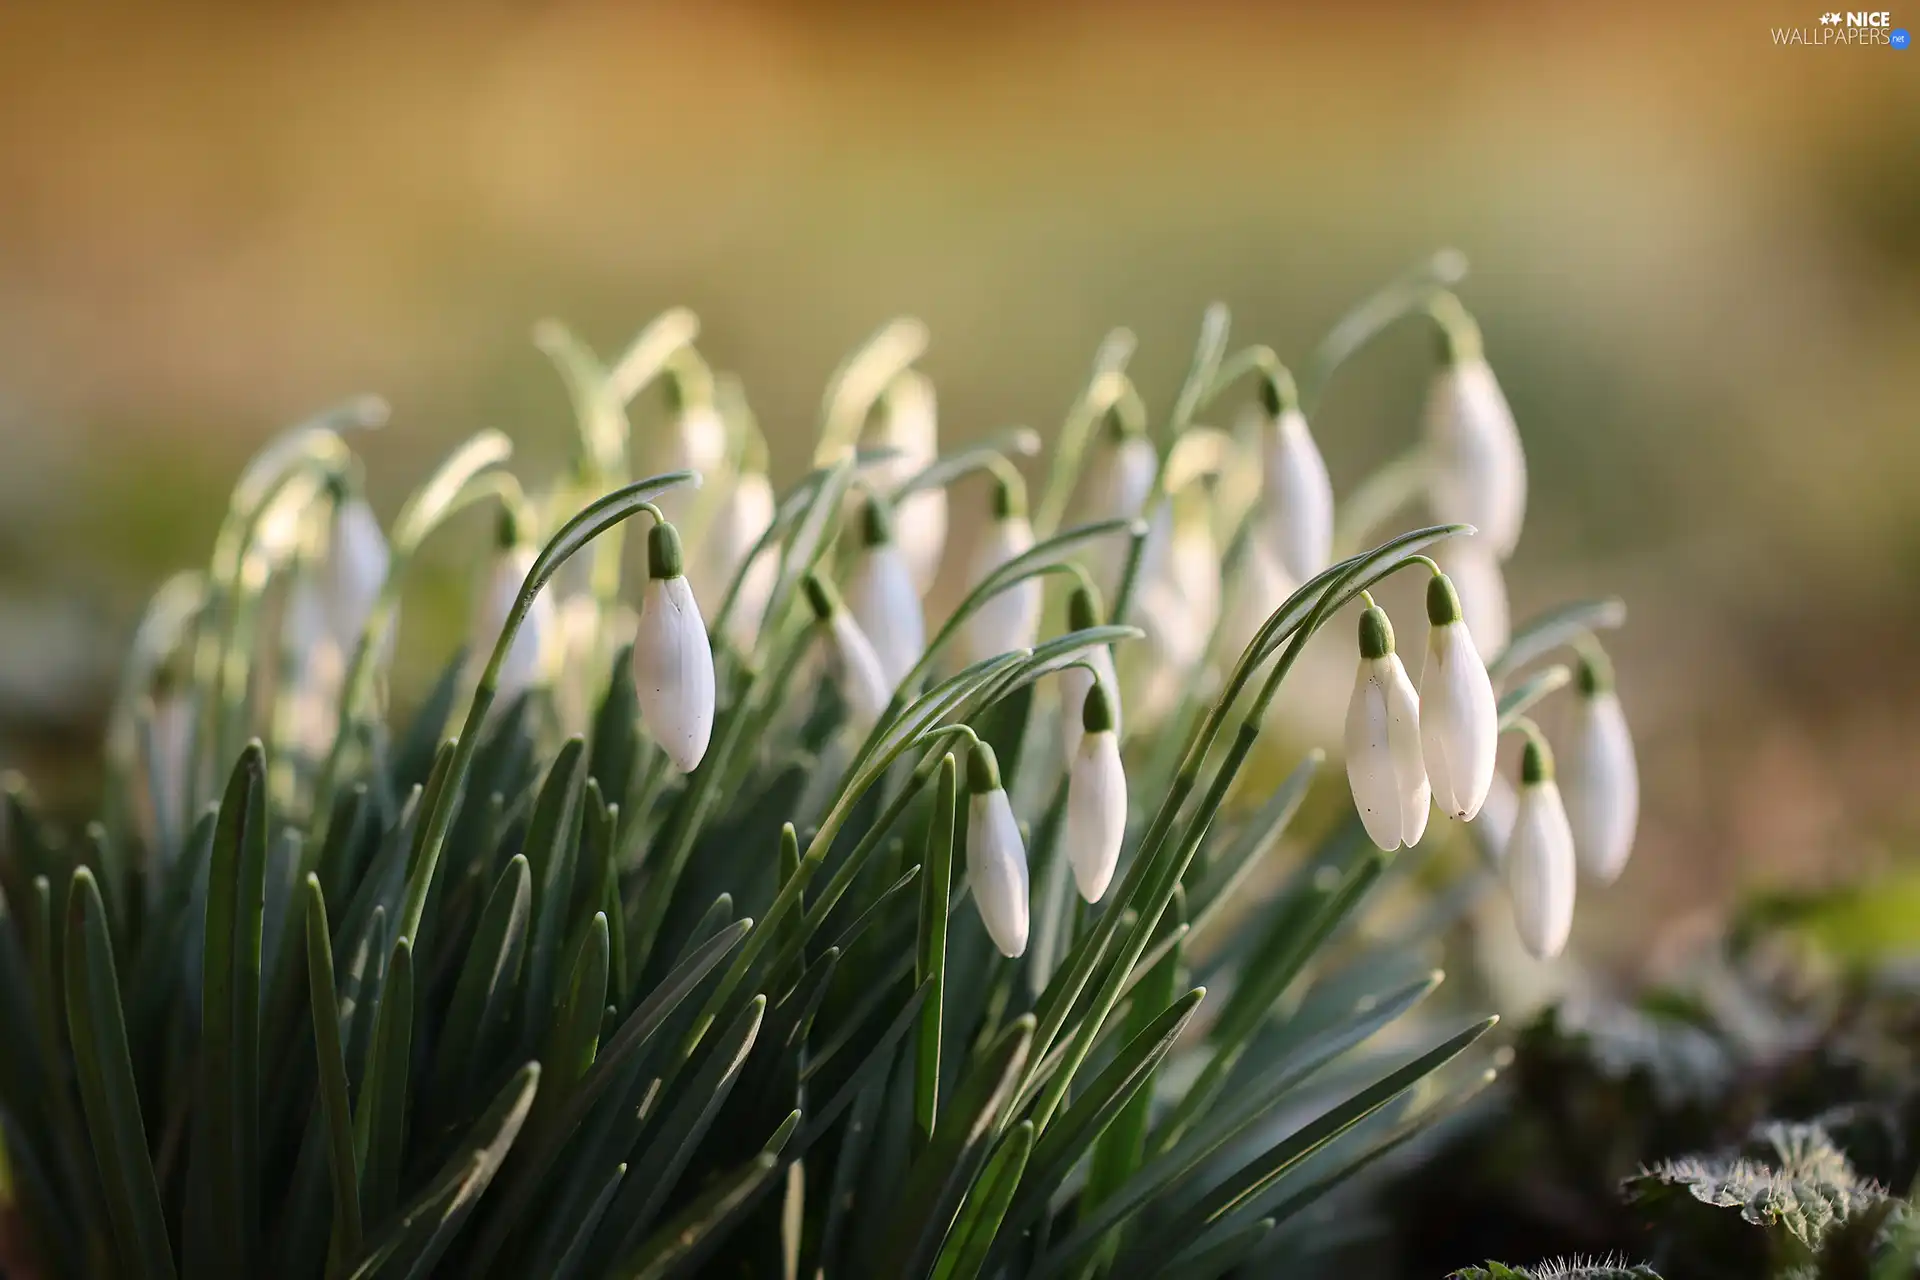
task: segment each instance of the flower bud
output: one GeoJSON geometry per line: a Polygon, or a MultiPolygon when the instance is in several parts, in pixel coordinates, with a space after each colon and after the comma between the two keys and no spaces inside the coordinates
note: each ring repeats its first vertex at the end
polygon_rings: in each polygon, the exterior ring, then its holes
{"type": "Polygon", "coordinates": [[[891,520],[883,500],[873,496],[862,509],[860,545],[846,583],[846,603],[854,621],[872,644],[888,689],[896,689],[924,653],[925,627],[920,599],[908,563],[892,536],[891,520]]]}
{"type": "Polygon", "coordinates": [[[712,653],[701,612],[684,572],[683,549],[675,526],[661,520],[648,532],[649,576],[643,592],[632,652],[632,672],[643,725],[680,772],[689,773],[701,762],[709,744],[715,713],[715,678],[712,653]]]}
{"type": "MultiPolygon", "coordinates": [[[[1062,697],[1062,735],[1065,760],[1070,768],[1077,755],[1081,737],[1085,702],[1089,691],[1097,681],[1104,687],[1115,734],[1119,733],[1121,724],[1118,679],[1110,649],[1102,644],[1085,655],[1085,666],[1077,664],[1064,667],[1059,674],[1062,697]]],[[[1068,626],[1070,631],[1086,630],[1102,624],[1100,607],[1093,593],[1084,585],[1076,585],[1068,600],[1068,626]]]]}
{"type": "MultiPolygon", "coordinates": [[[[918,370],[908,369],[896,376],[878,404],[874,428],[868,432],[867,443],[896,451],[894,457],[878,464],[871,473],[879,490],[892,494],[936,460],[938,455],[937,404],[933,382],[918,370]]],[[[947,496],[943,488],[920,489],[899,499],[893,512],[894,539],[909,566],[917,592],[924,595],[935,582],[945,545],[948,526],[947,496]]]]}
{"type": "Polygon", "coordinates": [[[1506,560],[1517,543],[1525,513],[1527,482],[1525,457],[1510,407],[1481,351],[1479,333],[1463,312],[1447,321],[1445,363],[1432,382],[1425,409],[1425,429],[1433,467],[1429,501],[1437,520],[1474,524],[1496,560],[1506,560]]]}
{"type": "Polygon", "coordinates": [[[1019,957],[1026,950],[1029,928],[1029,876],[1025,849],[1006,793],[1002,786],[993,748],[982,742],[973,745],[967,765],[969,803],[966,854],[967,875],[976,907],[995,947],[1006,957],[1019,957]]]}
{"type": "Polygon", "coordinates": [[[1334,518],[1334,495],[1328,471],[1302,411],[1269,382],[1263,383],[1261,405],[1262,537],[1287,573],[1299,583],[1322,571],[1331,561],[1334,518]]]}
{"type": "Polygon", "coordinates": [[[390,567],[390,551],[377,519],[363,497],[345,497],[335,506],[324,569],[321,578],[321,597],[327,628],[345,650],[356,645],[385,583],[390,567]]]}
{"type": "MultiPolygon", "coordinates": [[[[983,600],[960,626],[964,660],[969,664],[1013,650],[1029,647],[1034,643],[1042,611],[1042,583],[1030,577],[983,600]]],[[[1026,514],[1024,496],[1002,481],[995,487],[993,517],[983,530],[973,553],[969,582],[973,587],[1034,546],[1034,537],[1026,514]]]]}
{"type": "Polygon", "coordinates": [[[1579,691],[1563,768],[1565,805],[1579,865],[1597,883],[1609,884],[1618,878],[1631,854],[1639,811],[1639,781],[1635,749],[1621,703],[1613,687],[1611,671],[1603,657],[1597,654],[1583,660],[1579,672],[1579,691]]]}
{"type": "Polygon", "coordinates": [[[1431,794],[1422,757],[1418,697],[1395,651],[1391,623],[1383,610],[1371,605],[1362,614],[1359,627],[1360,659],[1345,726],[1347,770],[1353,798],[1369,837],[1384,851],[1418,843],[1425,830],[1431,794]]]}
{"type": "MultiPolygon", "coordinates": [[[[478,597],[472,618],[470,648],[475,661],[486,662],[498,641],[536,559],[535,548],[520,541],[516,520],[509,514],[501,519],[497,550],[478,597]]],[[[544,586],[521,622],[496,675],[496,695],[505,704],[533,687],[545,674],[544,664],[549,644],[557,640],[557,625],[550,593],[544,586]]]]}
{"type": "MultiPolygon", "coordinates": [[[[1152,490],[1159,465],[1156,449],[1140,430],[1128,430],[1115,414],[1109,414],[1092,451],[1081,485],[1077,509],[1078,523],[1093,523],[1115,519],[1134,519],[1140,515],[1152,490]]],[[[1093,576],[1105,592],[1115,592],[1130,548],[1126,540],[1111,537],[1098,540],[1081,553],[1093,576]]]]}
{"type": "Polygon", "coordinates": [[[1522,783],[1518,809],[1506,851],[1505,866],[1517,930],[1524,946],[1536,959],[1551,959],[1564,949],[1570,930],[1574,906],[1576,869],[1572,835],[1562,798],[1553,776],[1553,759],[1542,741],[1530,740],[1523,756],[1522,783]]]}
{"type": "MultiPolygon", "coordinates": [[[[743,471],[728,483],[697,549],[695,572],[691,576],[701,594],[710,600],[720,600],[774,518],[776,507],[772,486],[763,471],[743,471]]],[[[742,595],[735,607],[736,614],[752,602],[745,598],[746,585],[743,581],[742,595]]]]}
{"type": "Polygon", "coordinates": [[[1419,687],[1419,712],[1424,764],[1434,799],[1443,812],[1456,819],[1471,820],[1478,814],[1492,784],[1497,746],[1499,716],[1491,682],[1462,617],[1459,600],[1449,579],[1442,573],[1430,578],[1427,594],[1429,633],[1427,652],[1419,687]]]}
{"type": "Polygon", "coordinates": [[[1119,750],[1115,724],[1106,691],[1096,681],[1086,696],[1079,744],[1070,767],[1062,841],[1079,893],[1089,903],[1100,901],[1110,883],[1122,848],[1127,818],[1127,784],[1119,750]]]}
{"type": "Polygon", "coordinates": [[[803,589],[817,622],[824,627],[828,658],[839,681],[841,696],[847,707],[849,721],[858,728],[871,728],[885,712],[894,687],[888,680],[871,641],[840,600],[829,583],[810,572],[803,580],[803,589]]]}

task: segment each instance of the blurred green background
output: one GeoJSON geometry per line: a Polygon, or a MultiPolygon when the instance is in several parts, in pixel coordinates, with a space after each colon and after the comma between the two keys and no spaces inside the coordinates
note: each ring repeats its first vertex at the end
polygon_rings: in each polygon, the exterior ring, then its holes
{"type": "MultiPolygon", "coordinates": [[[[514,434],[527,476],[551,474],[571,438],[565,394],[527,335],[534,319],[557,314],[609,352],[667,304],[697,309],[709,358],[743,375],[786,477],[801,465],[824,380],[842,353],[891,314],[925,317],[948,443],[1019,421],[1052,429],[1111,324],[1138,330],[1137,377],[1156,406],[1170,399],[1205,303],[1230,302],[1236,333],[1299,361],[1346,304],[1436,246],[1460,246],[1475,266],[1461,293],[1480,316],[1532,457],[1530,528],[1512,572],[1517,614],[1575,594],[1619,591],[1634,611],[1618,657],[1647,777],[1642,840],[1622,886],[1582,902],[1583,942],[1621,964],[1651,963],[1700,929],[1742,884],[1823,881],[1899,855],[1920,825],[1920,683],[1912,658],[1920,595],[1920,51],[1776,47],[1769,28],[1818,24],[1801,0],[1717,0],[1688,6],[1140,3],[781,6],[744,4],[10,5],[0,15],[0,762],[82,789],[115,657],[152,586],[205,554],[236,468],[275,429],[356,391],[389,396],[395,424],[362,444],[384,515],[453,441],[486,424],[514,434]]],[[[1314,425],[1342,490],[1411,439],[1432,341],[1410,325],[1343,372],[1314,425]]],[[[409,615],[457,614],[470,570],[446,549],[409,615]]],[[[434,666],[450,627],[416,630],[405,671],[434,666]]]]}

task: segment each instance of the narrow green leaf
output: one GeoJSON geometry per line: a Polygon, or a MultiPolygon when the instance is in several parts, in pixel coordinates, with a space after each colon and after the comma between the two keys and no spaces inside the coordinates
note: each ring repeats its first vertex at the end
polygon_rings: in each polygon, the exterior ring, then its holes
{"type": "Polygon", "coordinates": [[[344,1259],[358,1256],[362,1243],[359,1181],[329,928],[323,890],[317,875],[307,876],[306,944],[309,994],[317,1057],[319,1099],[328,1141],[328,1157],[333,1196],[333,1257],[344,1259]]]}
{"type": "Polygon", "coordinates": [[[550,767],[541,788],[523,846],[533,883],[532,922],[523,988],[523,1023],[531,1034],[543,1033],[552,1012],[554,971],[562,959],[558,955],[572,880],[572,856],[576,841],[576,817],[584,772],[585,741],[577,736],[567,740],[550,767]]]}
{"type": "Polygon", "coordinates": [[[92,874],[83,867],[75,871],[68,899],[65,957],[67,1022],[86,1120],[113,1227],[116,1252],[125,1273],[141,1280],[172,1280],[175,1273],[164,1213],[148,1149],[121,1008],[119,990],[102,900],[92,874]]]}
{"type": "Polygon", "coordinates": [[[1302,805],[1326,753],[1317,749],[1310,751],[1258,810],[1245,822],[1236,837],[1207,868],[1190,895],[1192,931],[1198,935],[1228,903],[1234,901],[1251,873],[1277,845],[1302,805]]]}
{"type": "Polygon", "coordinates": [[[1270,1216],[1251,1223],[1214,1244],[1185,1258],[1177,1259],[1159,1273],[1166,1280],[1215,1280],[1230,1273],[1265,1243],[1277,1224],[1270,1216]]]}
{"type": "Polygon", "coordinates": [[[581,1268],[589,1245],[627,1172],[629,1165],[622,1163],[616,1167],[587,1207],[566,1248],[552,1270],[549,1280],[570,1280],[581,1268]]]}
{"type": "Polygon", "coordinates": [[[627,807],[626,789],[642,744],[638,730],[639,712],[631,665],[632,645],[621,646],[614,661],[607,690],[595,712],[590,747],[590,776],[598,783],[609,804],[627,807]]]}
{"type": "Polygon", "coordinates": [[[515,1011],[514,997],[523,961],[531,904],[530,872],[524,855],[516,854],[496,881],[474,933],[464,965],[449,1004],[438,1047],[435,1073],[437,1093],[465,1092],[489,1061],[515,1011]]]}
{"type": "Polygon", "coordinates": [[[720,1179],[611,1270],[607,1275],[625,1280],[663,1280],[670,1275],[687,1273],[710,1242],[716,1228],[729,1221],[739,1207],[752,1198],[769,1182],[779,1162],[777,1157],[762,1153],[720,1179]]]}
{"type": "Polygon", "coordinates": [[[924,1274],[934,1260],[979,1165],[1003,1106],[1013,1097],[1030,1048],[1035,1024],[1031,1014],[1017,1019],[984,1052],[963,1081],[947,1111],[948,1120],[937,1127],[932,1141],[912,1164],[897,1204],[889,1216],[894,1224],[879,1255],[883,1262],[868,1273],[876,1275],[905,1276],[924,1274]]]}
{"type": "Polygon", "coordinates": [[[610,949],[609,930],[604,913],[595,915],[573,965],[565,997],[558,1008],[541,1060],[544,1089],[529,1123],[536,1134],[550,1117],[557,1114],[592,1064],[597,1048],[609,977],[610,949]]]}
{"type": "Polygon", "coordinates": [[[356,1146],[362,1161],[362,1216],[367,1223],[384,1223],[398,1204],[408,1105],[414,1005],[412,946],[406,938],[395,940],[379,999],[372,1045],[356,1114],[356,1146]]]}
{"type": "Polygon", "coordinates": [[[1534,672],[1514,687],[1503,692],[1498,699],[1499,724],[1504,730],[1546,697],[1572,682],[1572,670],[1563,664],[1554,664],[1534,672]]]}
{"type": "Polygon", "coordinates": [[[954,754],[946,753],[939,764],[934,800],[929,812],[915,957],[915,983],[926,991],[915,1040],[914,1131],[918,1151],[933,1139],[938,1111],[944,983],[957,797],[957,763],[954,754]]]}
{"type": "Polygon", "coordinates": [[[1034,1125],[1025,1120],[1011,1131],[982,1171],[936,1263],[933,1280],[971,1280],[980,1275],[1017,1187],[1020,1183],[1034,1145],[1034,1125]]]}
{"type": "Polygon", "coordinates": [[[1626,622],[1625,604],[1617,598],[1572,602],[1543,614],[1517,628],[1504,649],[1488,663],[1489,676],[1497,683],[1520,667],[1563,645],[1599,630],[1616,629],[1626,622]]]}

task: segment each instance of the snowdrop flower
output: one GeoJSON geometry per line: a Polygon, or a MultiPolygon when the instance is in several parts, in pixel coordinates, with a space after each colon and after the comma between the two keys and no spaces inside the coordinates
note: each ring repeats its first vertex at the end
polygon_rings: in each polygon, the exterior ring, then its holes
{"type": "Polygon", "coordinates": [[[1426,606],[1430,625],[1426,656],[1419,687],[1419,715],[1424,764],[1436,804],[1450,816],[1467,822],[1477,815],[1492,785],[1498,734],[1498,710],[1489,676],[1462,618],[1460,602],[1447,575],[1437,572],[1428,582],[1426,606]]]}
{"type": "Polygon", "coordinates": [[[1474,524],[1495,558],[1504,561],[1516,546],[1525,514],[1527,480],[1525,457],[1511,410],[1484,355],[1478,328],[1455,302],[1442,318],[1446,362],[1431,384],[1425,410],[1425,430],[1434,468],[1429,497],[1434,516],[1442,521],[1474,524]]]}
{"type": "Polygon", "coordinates": [[[996,948],[1006,957],[1019,957],[1026,950],[1029,928],[1029,877],[1026,854],[1018,827],[1000,777],[994,751],[984,742],[975,742],[968,757],[967,778],[970,793],[966,852],[967,874],[976,908],[996,948]]]}
{"type": "MultiPolygon", "coordinates": [[[[918,370],[907,369],[895,377],[878,406],[875,429],[868,432],[867,443],[894,450],[897,455],[878,464],[871,472],[880,490],[892,495],[938,457],[937,406],[933,382],[918,370]]],[[[916,588],[922,595],[933,586],[945,544],[948,525],[947,495],[943,489],[929,488],[898,497],[893,511],[895,538],[912,571],[916,588]]]]}
{"type": "Polygon", "coordinates": [[[872,644],[888,689],[896,688],[922,656],[925,648],[925,623],[910,567],[892,535],[891,521],[885,503],[876,496],[869,499],[862,510],[860,545],[846,584],[846,603],[855,623],[872,644]]]}
{"type": "Polygon", "coordinates": [[[691,470],[707,474],[717,472],[726,462],[729,441],[727,427],[714,402],[710,377],[690,376],[678,370],[669,370],[663,380],[670,417],[658,463],[662,471],[691,470]]]}
{"type": "Polygon", "coordinates": [[[1261,381],[1261,460],[1264,509],[1262,531],[1269,548],[1295,582],[1303,582],[1330,565],[1334,522],[1334,495],[1327,467],[1289,387],[1276,386],[1270,379],[1261,381]]]}
{"type": "MultiPolygon", "coordinates": [[[[719,600],[773,521],[776,509],[775,496],[766,473],[747,469],[734,476],[717,504],[704,535],[700,538],[692,577],[708,600],[719,600]]],[[[736,606],[736,611],[749,602],[743,598],[736,606]]]]}
{"type": "MultiPolygon", "coordinates": [[[[1158,453],[1142,431],[1130,429],[1117,414],[1109,413],[1084,475],[1078,507],[1078,519],[1083,523],[1135,518],[1141,513],[1153,488],[1159,465],[1158,453]]],[[[1107,592],[1116,592],[1129,550],[1128,541],[1109,537],[1096,542],[1083,553],[1096,580],[1107,592]]]]}
{"type": "Polygon", "coordinates": [[[777,543],[764,548],[754,556],[745,569],[732,611],[727,620],[727,636],[738,652],[744,655],[751,654],[759,640],[763,622],[779,577],[780,549],[777,543]]]}
{"type": "Polygon", "coordinates": [[[349,652],[356,645],[388,576],[391,554],[377,519],[363,497],[344,497],[335,505],[327,551],[319,583],[319,605],[327,628],[337,642],[349,652]]]}
{"type": "Polygon", "coordinates": [[[691,773],[705,755],[711,735],[715,711],[715,678],[711,649],[697,601],[684,572],[684,555],[679,535],[673,524],[657,519],[648,538],[648,581],[643,591],[631,658],[635,690],[644,726],[680,772],[691,773]]]}
{"type": "Polygon", "coordinates": [[[1510,638],[1510,617],[1507,593],[1502,570],[1479,537],[1448,539],[1435,548],[1434,557],[1454,585],[1464,623],[1482,660],[1490,662],[1505,649],[1510,638]]]}
{"type": "MultiPolygon", "coordinates": [[[[502,516],[496,554],[481,589],[472,617],[470,651],[475,661],[488,661],[537,556],[533,547],[520,540],[518,522],[510,513],[502,516]]],[[[544,661],[550,643],[557,642],[558,625],[550,594],[544,587],[523,619],[496,675],[496,694],[504,705],[532,687],[544,673],[544,661]]]]}
{"type": "Polygon", "coordinates": [[[1272,614],[1280,608],[1298,588],[1299,582],[1283,566],[1280,559],[1263,538],[1250,536],[1244,543],[1237,577],[1228,593],[1225,615],[1221,623],[1219,653],[1229,666],[1239,658],[1272,614]]]}
{"type": "MultiPolygon", "coordinates": [[[[1085,655],[1084,666],[1078,663],[1063,668],[1060,673],[1063,707],[1062,735],[1065,758],[1069,768],[1077,757],[1081,737],[1085,703],[1090,689],[1098,682],[1106,690],[1109,715],[1116,737],[1120,731],[1119,683],[1110,648],[1102,645],[1085,655]]],[[[1069,596],[1067,611],[1069,631],[1081,631],[1102,625],[1101,610],[1092,590],[1085,584],[1077,584],[1069,596]]]]}
{"type": "Polygon", "coordinates": [[[1431,791],[1423,763],[1417,695],[1394,649],[1393,631],[1386,613],[1368,601],[1359,623],[1360,660],[1345,727],[1347,770],[1353,798],[1369,837],[1384,851],[1416,844],[1426,830],[1431,791]]]}
{"type": "Polygon", "coordinates": [[[1171,500],[1156,511],[1142,553],[1136,618],[1144,633],[1144,650],[1152,666],[1135,708],[1143,721],[1155,721],[1172,709],[1184,695],[1192,669],[1204,658],[1220,614],[1221,590],[1219,555],[1204,505],[1195,504],[1176,514],[1171,500]]]}
{"type": "Polygon", "coordinates": [[[1597,652],[1582,658],[1578,671],[1578,692],[1571,739],[1565,754],[1565,804],[1579,866],[1595,882],[1609,885],[1620,875],[1632,850],[1639,809],[1639,781],[1634,744],[1604,655],[1597,652]]]}
{"type": "Polygon", "coordinates": [[[1521,795],[1512,833],[1507,845],[1505,864],[1517,931],[1529,953],[1540,960],[1552,959],[1564,949],[1571,926],[1574,902],[1576,867],[1573,839],[1562,798],[1555,782],[1552,754],[1543,740],[1530,736],[1523,758],[1521,795]]]}
{"type": "MultiPolygon", "coordinates": [[[[1030,577],[983,600],[962,623],[960,636],[966,664],[1033,645],[1043,606],[1042,585],[1038,579],[1030,577]]],[[[976,586],[1034,545],[1034,536],[1027,517],[1024,494],[1006,479],[998,480],[994,490],[992,518],[975,546],[969,577],[970,586],[976,586]]]]}
{"type": "Polygon", "coordinates": [[[1121,850],[1127,819],[1127,784],[1119,752],[1115,723],[1107,691],[1096,681],[1085,698],[1080,740],[1069,771],[1063,841],[1073,875],[1082,898],[1091,903],[1100,901],[1111,882],[1121,850]]]}
{"type": "Polygon", "coordinates": [[[858,727],[872,727],[885,712],[893,688],[871,641],[827,582],[810,573],[803,580],[803,589],[817,622],[824,627],[829,660],[835,670],[851,722],[858,727]]]}

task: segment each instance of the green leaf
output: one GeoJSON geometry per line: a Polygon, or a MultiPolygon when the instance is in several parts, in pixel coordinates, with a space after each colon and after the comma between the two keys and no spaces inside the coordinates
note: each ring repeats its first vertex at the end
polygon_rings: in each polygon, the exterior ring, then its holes
{"type": "Polygon", "coordinates": [[[939,764],[934,800],[929,812],[916,942],[915,983],[927,993],[920,1011],[915,1043],[914,1080],[914,1132],[921,1147],[932,1140],[938,1109],[944,982],[957,798],[957,765],[955,755],[946,753],[939,764]]]}
{"type": "Polygon", "coordinates": [[[1251,873],[1277,845],[1301,807],[1326,755],[1321,750],[1311,750],[1263,804],[1243,825],[1233,840],[1207,868],[1189,895],[1192,929],[1196,935],[1215,919],[1220,909],[1235,900],[1251,873]]]}
{"type": "Polygon", "coordinates": [[[882,1264],[868,1270],[869,1275],[902,1276],[921,1275],[930,1267],[981,1162],[1002,1109],[1015,1093],[1032,1041],[1035,1022],[1030,1014],[1017,1019],[980,1056],[961,1085],[929,1145],[912,1164],[898,1202],[889,1215],[894,1225],[880,1254],[882,1264]]]}
{"type": "Polygon", "coordinates": [[[534,888],[531,929],[523,990],[522,1022],[530,1035],[542,1034],[552,1013],[554,969],[560,963],[559,950],[572,881],[572,855],[577,843],[579,798],[585,775],[585,742],[576,735],[565,742],[545,776],[523,846],[534,888]]]}
{"type": "Polygon", "coordinates": [[[1275,1227],[1275,1219],[1262,1218],[1228,1235],[1216,1243],[1173,1262],[1159,1274],[1167,1280],[1212,1280],[1230,1273],[1265,1243],[1275,1227]]]}
{"type": "Polygon", "coordinates": [[[333,1195],[334,1257],[345,1258],[357,1256],[363,1241],[358,1170],[329,930],[323,890],[317,875],[307,876],[306,947],[310,1004],[317,1057],[319,1101],[328,1141],[328,1159],[333,1195]]]}
{"type": "Polygon", "coordinates": [[[933,1280],[971,1280],[980,1275],[1029,1160],[1034,1144],[1035,1129],[1031,1121],[1023,1121],[1012,1129],[982,1171],[936,1263],[933,1280]]]}
{"type": "Polygon", "coordinates": [[[530,1124],[537,1134],[546,1119],[558,1112],[593,1062],[599,1036],[609,977],[610,951],[609,931],[605,915],[597,913],[577,954],[566,993],[557,1012],[541,1059],[542,1077],[546,1083],[530,1124]]]}
{"type": "Polygon", "coordinates": [[[1535,672],[1512,688],[1504,691],[1497,700],[1498,722],[1502,729],[1508,728],[1546,697],[1570,683],[1572,678],[1572,671],[1563,664],[1555,664],[1535,672]]]}
{"type": "Polygon", "coordinates": [[[464,1095],[495,1052],[515,1012],[514,998],[523,960],[531,906],[530,872],[525,856],[516,854],[496,881],[475,930],[462,970],[448,1006],[437,1052],[436,1068],[437,1092],[464,1095]]]}
{"type": "Polygon", "coordinates": [[[86,1120],[112,1223],[117,1256],[126,1273],[141,1280],[172,1280],[175,1274],[163,1208],[148,1149],[128,1045],[104,907],[91,872],[82,867],[74,872],[67,908],[65,963],[67,1022],[86,1120]]]}
{"type": "Polygon", "coordinates": [[[398,1203],[408,1106],[414,1006],[412,948],[407,938],[395,941],[378,1003],[373,1040],[356,1114],[356,1147],[362,1159],[362,1216],[369,1223],[383,1223],[398,1203]]]}
{"type": "Polygon", "coordinates": [[[570,1280],[580,1269],[585,1259],[586,1252],[614,1196],[627,1173],[628,1164],[622,1163],[617,1165],[588,1206],[563,1253],[553,1268],[549,1280],[570,1280]]]}
{"type": "Polygon", "coordinates": [[[257,1247],[259,1191],[259,1012],[267,839],[263,749],[256,740],[245,747],[232,772],[221,805],[208,872],[202,971],[200,1067],[193,1166],[200,1178],[200,1194],[218,1220],[203,1220],[188,1216],[187,1269],[249,1274],[257,1247]]]}
{"type": "Polygon", "coordinates": [[[734,1216],[737,1210],[767,1185],[779,1163],[778,1157],[763,1153],[721,1178],[607,1274],[626,1280],[662,1280],[669,1275],[686,1273],[718,1228],[734,1216]]]}
{"type": "Polygon", "coordinates": [[[1488,663],[1489,676],[1497,683],[1520,667],[1563,645],[1596,631],[1619,628],[1626,622],[1625,604],[1615,597],[1567,604],[1530,620],[1515,631],[1504,649],[1488,663]]]}

